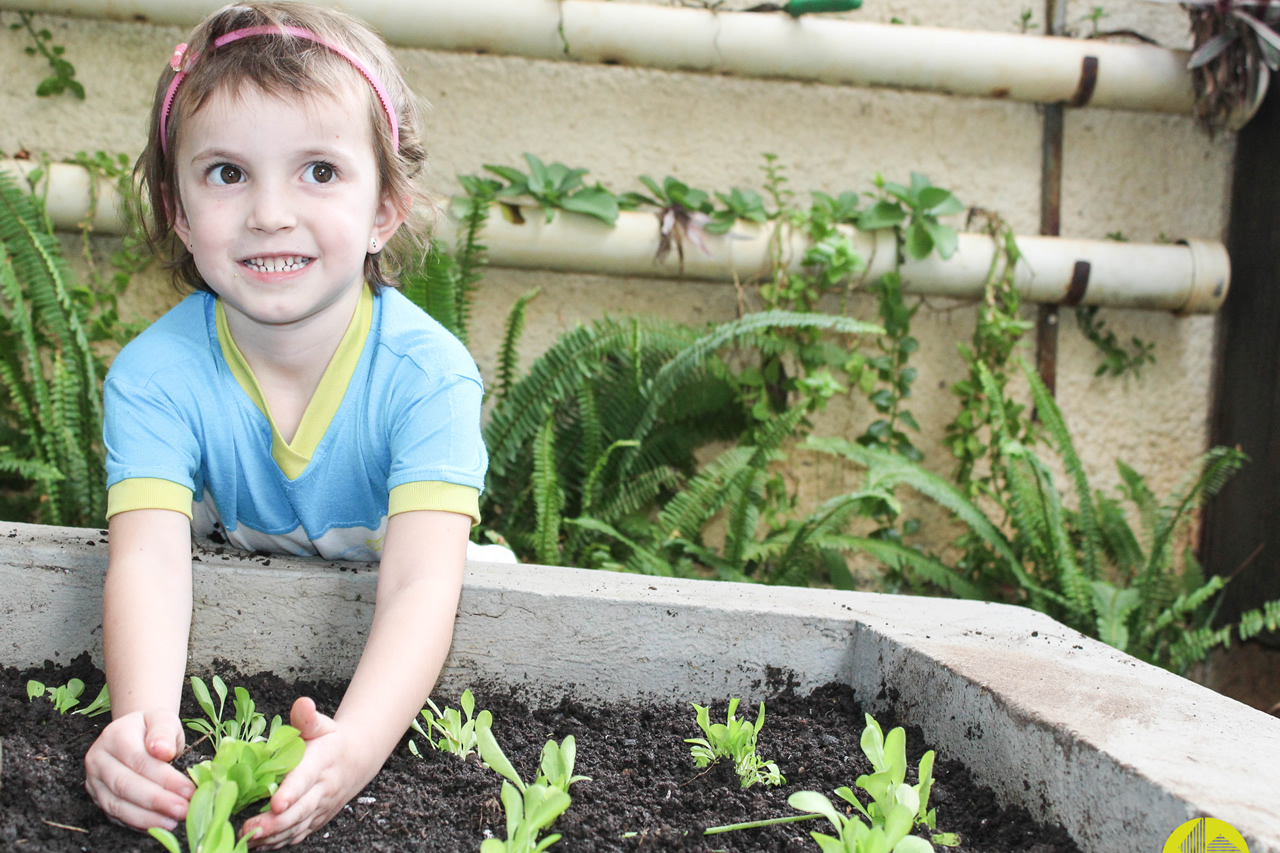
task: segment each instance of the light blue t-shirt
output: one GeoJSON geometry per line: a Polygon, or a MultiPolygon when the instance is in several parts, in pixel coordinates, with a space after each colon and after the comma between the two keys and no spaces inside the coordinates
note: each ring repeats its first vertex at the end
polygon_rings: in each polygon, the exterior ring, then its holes
{"type": "Polygon", "coordinates": [[[105,437],[110,514],[140,508],[168,508],[188,513],[198,536],[221,532],[234,547],[348,560],[378,560],[389,515],[405,510],[434,509],[466,513],[476,520],[487,460],[480,429],[481,379],[470,354],[452,334],[396,291],[384,288],[375,296],[368,289],[290,444],[276,430],[252,373],[230,337],[216,296],[200,292],[187,297],[120,352],[105,379],[105,437]]]}

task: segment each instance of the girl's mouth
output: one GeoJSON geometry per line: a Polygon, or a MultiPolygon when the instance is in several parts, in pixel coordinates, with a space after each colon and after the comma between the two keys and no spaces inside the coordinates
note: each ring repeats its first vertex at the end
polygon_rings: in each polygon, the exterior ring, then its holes
{"type": "Polygon", "coordinates": [[[302,269],[311,262],[311,258],[303,256],[281,256],[279,257],[251,258],[241,261],[244,265],[258,272],[269,273],[293,272],[302,269]]]}

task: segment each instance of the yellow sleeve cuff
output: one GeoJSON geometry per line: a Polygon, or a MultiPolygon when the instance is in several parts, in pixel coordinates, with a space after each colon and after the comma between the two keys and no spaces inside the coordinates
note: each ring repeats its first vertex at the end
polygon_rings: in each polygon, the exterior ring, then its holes
{"type": "Polygon", "coordinates": [[[429,510],[453,512],[469,516],[475,525],[480,522],[478,500],[480,491],[472,487],[437,481],[419,481],[400,485],[390,490],[388,515],[392,516],[406,511],[429,510]]]}
{"type": "Polygon", "coordinates": [[[192,516],[193,493],[189,487],[168,480],[153,478],[132,478],[117,482],[109,489],[106,515],[108,519],[118,513],[140,509],[166,509],[180,512],[190,520],[192,516]]]}

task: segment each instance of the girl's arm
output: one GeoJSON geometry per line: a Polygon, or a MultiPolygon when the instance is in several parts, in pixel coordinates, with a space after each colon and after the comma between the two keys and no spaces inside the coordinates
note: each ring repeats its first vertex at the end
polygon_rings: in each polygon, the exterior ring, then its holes
{"type": "Polygon", "coordinates": [[[301,730],[308,744],[302,762],[283,782],[271,801],[271,811],[247,821],[242,832],[260,831],[253,846],[274,848],[297,842],[323,825],[373,778],[426,702],[450,647],[461,586],[471,519],[461,514],[436,511],[412,511],[390,517],[378,577],[375,612],[369,637],[359,664],[337,712],[330,718],[317,712],[311,698],[296,700],[290,722],[301,730]]]}
{"type": "Polygon", "coordinates": [[[86,755],[86,787],[95,801],[111,817],[138,830],[160,825],[172,829],[186,814],[187,802],[195,786],[169,763],[184,747],[178,712],[192,608],[190,526],[188,518],[172,510],[133,510],[115,515],[109,522],[109,559],[103,599],[103,636],[105,668],[112,705],[113,722],[105,728],[86,755]]]}

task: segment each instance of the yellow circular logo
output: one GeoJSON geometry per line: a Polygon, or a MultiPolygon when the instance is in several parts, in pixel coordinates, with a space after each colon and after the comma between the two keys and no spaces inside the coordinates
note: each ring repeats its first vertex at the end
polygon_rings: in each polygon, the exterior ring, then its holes
{"type": "Polygon", "coordinates": [[[1219,819],[1209,817],[1190,820],[1180,826],[1170,835],[1163,848],[1162,853],[1248,853],[1248,847],[1239,832],[1229,824],[1219,819]]]}

